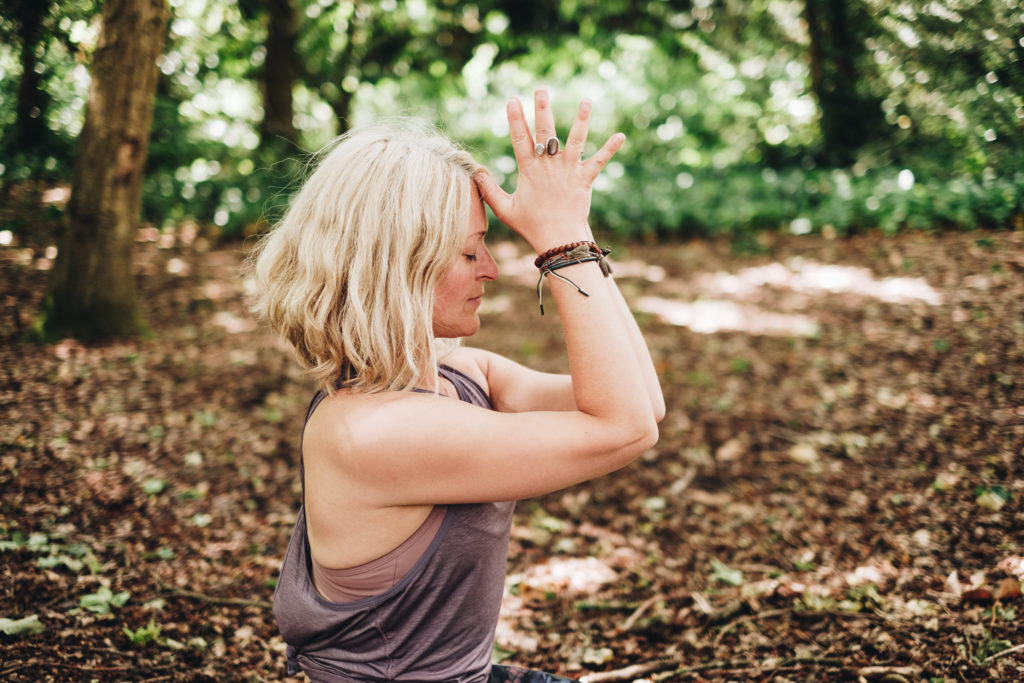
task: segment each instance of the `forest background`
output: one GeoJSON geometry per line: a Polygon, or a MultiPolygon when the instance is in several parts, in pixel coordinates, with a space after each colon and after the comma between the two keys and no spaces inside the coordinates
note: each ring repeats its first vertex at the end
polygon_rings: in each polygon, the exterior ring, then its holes
{"type": "MultiPolygon", "coordinates": [[[[621,129],[629,140],[597,184],[591,220],[601,240],[613,245],[617,276],[646,333],[670,405],[660,444],[635,465],[612,477],[520,504],[513,529],[508,590],[494,658],[599,680],[1021,680],[1024,632],[1017,617],[1024,577],[1024,379],[1024,9],[1014,0],[665,0],[527,0],[335,2],[331,0],[0,0],[0,559],[0,678],[12,680],[259,680],[284,678],[283,651],[268,605],[297,502],[295,430],[311,390],[286,350],[247,315],[240,266],[248,243],[278,217],[316,150],[347,128],[382,116],[415,115],[436,123],[471,148],[509,190],[516,181],[503,113],[507,97],[547,84],[562,122],[582,95],[597,103],[590,145],[621,129]],[[157,63],[144,88],[118,81],[157,63]],[[138,204],[108,190],[138,182],[138,204]],[[121,317],[104,328],[93,324],[123,304],[121,317]],[[151,56],[127,60],[117,44],[151,56]]],[[[535,272],[511,236],[495,229],[495,251],[505,277],[488,290],[479,343],[541,369],[564,370],[557,320],[536,317],[535,272]]]]}
{"type": "MultiPolygon", "coordinates": [[[[545,82],[552,89],[563,120],[582,94],[599,101],[594,140],[621,128],[630,139],[630,153],[621,155],[603,176],[594,210],[594,224],[627,237],[731,233],[742,246],[756,230],[784,228],[797,232],[958,228],[1007,225],[1022,209],[1024,138],[1022,10],[1013,0],[949,1],[804,0],[530,1],[338,2],[323,0],[173,0],[160,71],[144,190],[143,220],[159,229],[192,218],[210,235],[251,234],[284,203],[297,178],[290,160],[301,160],[348,127],[384,115],[417,115],[437,123],[484,158],[499,179],[512,182],[514,164],[504,140],[503,101],[545,82]]],[[[0,177],[5,188],[30,179],[45,188],[69,181],[76,137],[82,127],[90,78],[90,59],[99,31],[97,2],[3,0],[0,55],[0,177]]]]}

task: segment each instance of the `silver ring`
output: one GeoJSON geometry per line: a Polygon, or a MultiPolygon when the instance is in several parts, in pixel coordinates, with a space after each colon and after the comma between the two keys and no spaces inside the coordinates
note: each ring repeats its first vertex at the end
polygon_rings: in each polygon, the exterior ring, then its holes
{"type": "MultiPolygon", "coordinates": [[[[548,138],[544,147],[547,154],[551,156],[556,155],[559,150],[560,143],[557,137],[548,138]]],[[[535,149],[536,152],[536,146],[535,149]]]]}
{"type": "Polygon", "coordinates": [[[536,155],[541,156],[545,154],[546,150],[546,146],[541,143],[536,143],[534,147],[534,151],[536,155]]]}

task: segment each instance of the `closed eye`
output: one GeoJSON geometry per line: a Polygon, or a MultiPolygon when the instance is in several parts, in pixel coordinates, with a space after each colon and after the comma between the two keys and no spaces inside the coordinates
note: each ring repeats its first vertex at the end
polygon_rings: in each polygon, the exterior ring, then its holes
{"type": "Polygon", "coordinates": [[[474,262],[477,260],[477,256],[474,252],[473,254],[464,254],[464,255],[469,261],[474,262]]]}

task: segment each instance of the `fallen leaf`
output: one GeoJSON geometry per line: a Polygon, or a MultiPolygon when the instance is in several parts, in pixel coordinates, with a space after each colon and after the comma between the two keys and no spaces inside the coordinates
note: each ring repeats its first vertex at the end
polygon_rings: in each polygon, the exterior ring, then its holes
{"type": "Polygon", "coordinates": [[[791,447],[788,452],[788,457],[793,461],[798,463],[807,465],[812,464],[818,461],[819,457],[817,449],[813,446],[807,443],[798,443],[791,447]]]}
{"type": "Polygon", "coordinates": [[[34,635],[42,632],[46,629],[45,625],[40,622],[37,615],[31,615],[20,619],[16,619],[0,618],[0,632],[9,635],[34,635]]]}
{"type": "Polygon", "coordinates": [[[999,584],[994,595],[995,599],[1000,600],[1004,600],[1016,598],[1022,595],[1021,585],[1018,580],[1010,577],[1005,577],[999,584]]]}
{"type": "Polygon", "coordinates": [[[609,648],[589,648],[584,651],[582,659],[584,663],[596,665],[602,665],[614,660],[614,652],[609,648]]]}
{"type": "Polygon", "coordinates": [[[715,457],[718,461],[725,462],[731,462],[739,459],[746,453],[746,447],[742,440],[738,438],[734,438],[725,442],[716,452],[715,457]]]}
{"type": "Polygon", "coordinates": [[[730,568],[716,558],[711,558],[711,565],[712,569],[711,576],[712,579],[734,586],[739,586],[743,584],[744,580],[744,576],[741,570],[730,568]]]}

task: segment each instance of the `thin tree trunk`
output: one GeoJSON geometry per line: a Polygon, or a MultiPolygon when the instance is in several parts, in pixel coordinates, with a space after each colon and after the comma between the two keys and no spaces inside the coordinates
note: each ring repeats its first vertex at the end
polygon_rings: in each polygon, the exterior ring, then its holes
{"type": "Polygon", "coordinates": [[[294,7],[291,0],[267,0],[267,24],[266,55],[261,82],[264,104],[264,117],[261,129],[262,143],[266,145],[281,140],[294,144],[298,137],[293,121],[293,89],[297,74],[296,37],[296,19],[294,7]]]}
{"type": "Polygon", "coordinates": [[[73,168],[71,193],[65,214],[65,223],[43,311],[43,333],[49,338],[72,336],[86,341],[130,336],[140,331],[132,269],[133,245],[138,226],[144,165],[147,152],[158,75],[157,60],[162,50],[168,16],[167,0],[108,0],[103,4],[101,37],[94,56],[86,116],[73,168]]]}
{"type": "Polygon", "coordinates": [[[821,110],[821,129],[825,149],[823,154],[829,163],[844,166],[853,162],[859,149],[878,135],[881,129],[881,111],[878,100],[865,94],[861,76],[862,63],[867,51],[863,43],[866,20],[863,8],[857,5],[856,0],[805,0],[805,14],[810,40],[809,45],[811,85],[821,110]]]}
{"type": "Polygon", "coordinates": [[[37,70],[37,50],[42,39],[43,19],[48,14],[51,3],[39,0],[35,2],[21,3],[19,15],[19,38],[21,42],[21,53],[20,58],[22,71],[17,92],[16,115],[14,126],[15,143],[22,149],[29,149],[43,143],[48,132],[45,122],[45,115],[49,98],[42,88],[42,76],[37,70]]]}

